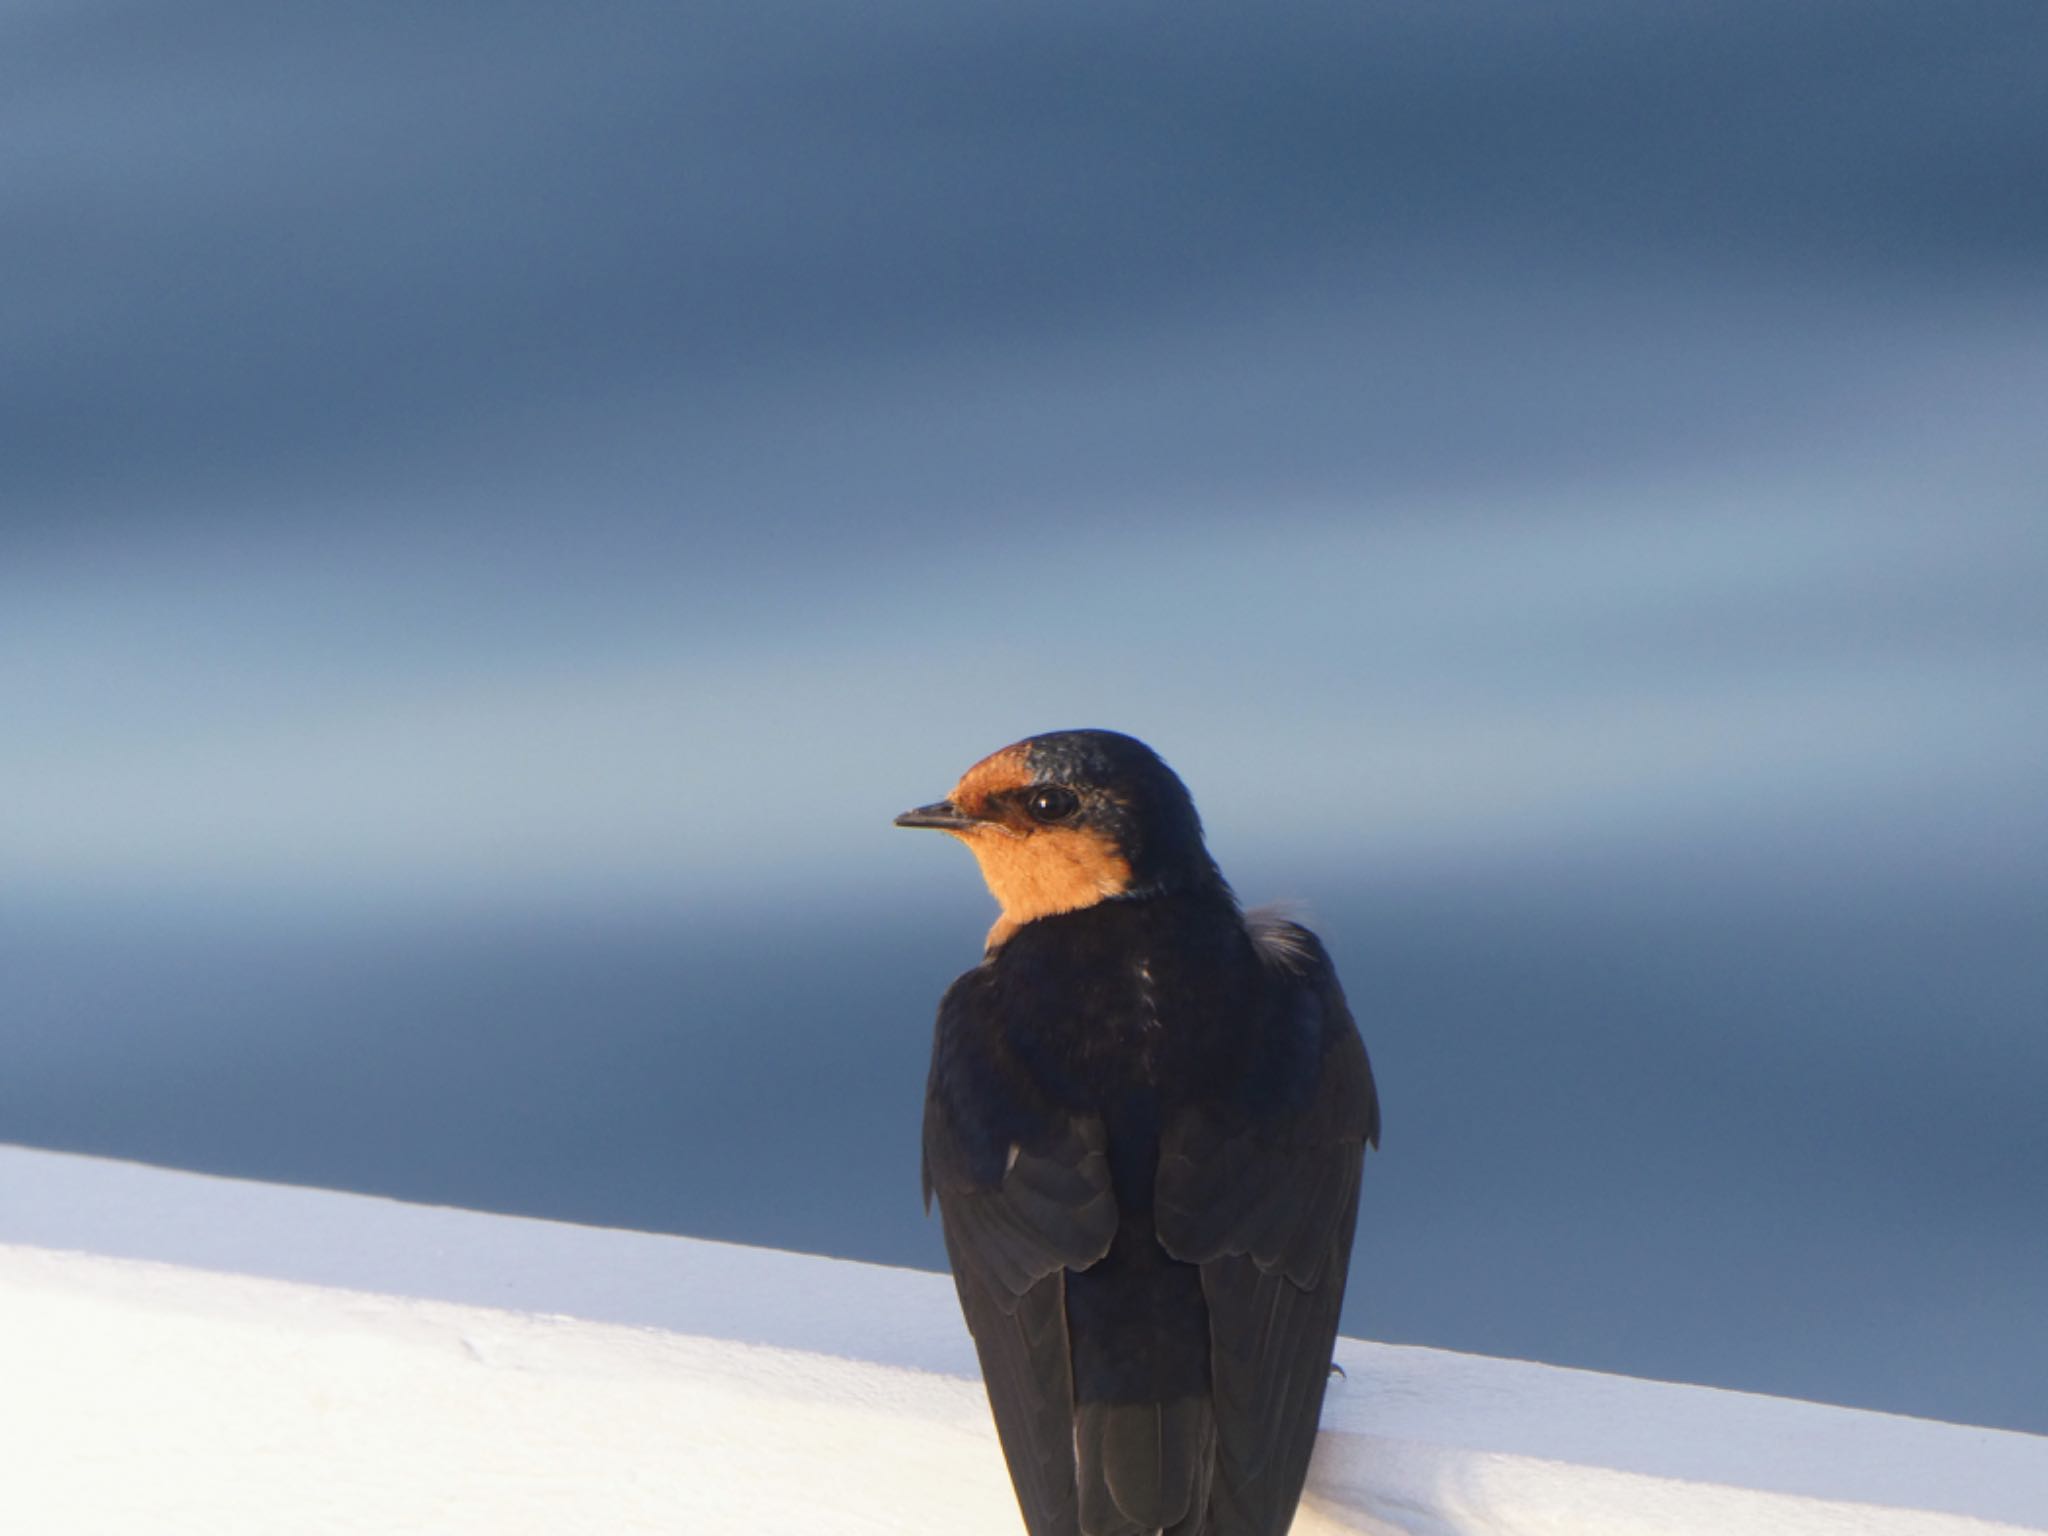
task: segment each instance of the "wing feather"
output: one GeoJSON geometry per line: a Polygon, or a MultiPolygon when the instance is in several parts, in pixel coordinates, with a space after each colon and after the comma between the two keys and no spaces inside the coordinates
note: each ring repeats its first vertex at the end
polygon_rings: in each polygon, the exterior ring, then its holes
{"type": "Polygon", "coordinates": [[[1157,1186],[1157,1230],[1168,1253],[1199,1266],[1209,1312],[1217,1461],[1209,1515],[1212,1536],[1282,1536],[1292,1518],[1311,1457],[1351,1255],[1364,1147],[1377,1141],[1380,1118],[1370,1066],[1326,953],[1308,930],[1283,923],[1279,937],[1260,942],[1269,982],[1280,994],[1267,1074],[1242,1102],[1202,1107],[1183,1116],[1164,1137],[1157,1186]]]}
{"type": "Polygon", "coordinates": [[[1074,1469],[1074,1411],[1062,1274],[1051,1274],[1018,1296],[999,1296],[955,1255],[954,1264],[962,1309],[977,1348],[995,1425],[1026,1529],[1033,1536],[1079,1536],[1078,1492],[1074,1469]]]}
{"type": "Polygon", "coordinates": [[[1115,1236],[1118,1218],[1107,1157],[1107,1132],[1096,1116],[1018,1116],[1019,1141],[990,1140],[988,1126],[1005,1118],[994,1110],[1015,1087],[1006,1083],[972,1012],[971,972],[942,1003],[924,1126],[924,1178],[927,1201],[935,1197],[964,1318],[975,1341],[994,1419],[1026,1526],[1032,1536],[1079,1536],[1072,1367],[1065,1299],[1065,1270],[1086,1268],[1102,1258],[1115,1236]]]}

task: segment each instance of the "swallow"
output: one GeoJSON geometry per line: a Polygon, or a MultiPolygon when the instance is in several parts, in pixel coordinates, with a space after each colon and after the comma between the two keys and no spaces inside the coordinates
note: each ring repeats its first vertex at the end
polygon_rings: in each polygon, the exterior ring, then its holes
{"type": "Polygon", "coordinates": [[[1293,1520],[1315,1438],[1352,1251],[1364,1149],[1379,1142],[1379,1107],[1371,1066],[1326,950],[1310,930],[1277,917],[1244,914],[1209,853],[1189,791],[1145,744],[1116,732],[1077,729],[1027,738],[972,765],[946,798],[897,816],[897,826],[940,829],[968,845],[1000,909],[980,963],[953,982],[940,1003],[922,1129],[925,1208],[937,1201],[947,1253],[1025,1525],[1032,1536],[1281,1536],[1293,1520]]]}

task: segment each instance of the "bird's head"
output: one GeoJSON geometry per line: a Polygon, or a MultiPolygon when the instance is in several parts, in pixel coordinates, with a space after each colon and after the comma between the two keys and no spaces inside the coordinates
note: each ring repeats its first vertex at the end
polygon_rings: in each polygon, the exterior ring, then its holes
{"type": "Polygon", "coordinates": [[[967,843],[1003,913],[988,937],[993,950],[1024,922],[1112,899],[1222,884],[1204,846],[1200,821],[1186,787],[1159,757],[1135,738],[1104,730],[1073,730],[1034,736],[999,750],[969,768],[946,799],[901,814],[895,825],[942,829],[967,843]]]}

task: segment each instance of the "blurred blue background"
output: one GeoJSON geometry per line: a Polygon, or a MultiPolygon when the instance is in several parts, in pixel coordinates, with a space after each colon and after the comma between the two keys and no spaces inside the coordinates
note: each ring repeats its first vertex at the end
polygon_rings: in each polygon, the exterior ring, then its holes
{"type": "Polygon", "coordinates": [[[1347,1331],[2048,1431],[2048,196],[2048,8],[2016,3],[1229,7],[366,4],[340,8],[21,2],[0,21],[0,1141],[940,1267],[916,1194],[916,1131],[932,1007],[993,914],[964,851],[888,821],[1028,731],[1105,724],[1147,737],[1189,780],[1241,895],[1298,900],[1335,951],[1382,1077],[1387,1143],[1371,1164],[1347,1331]]]}

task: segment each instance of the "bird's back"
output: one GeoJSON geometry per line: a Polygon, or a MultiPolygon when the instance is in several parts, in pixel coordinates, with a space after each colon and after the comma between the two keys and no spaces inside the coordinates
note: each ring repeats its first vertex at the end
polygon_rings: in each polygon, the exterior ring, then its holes
{"type": "Polygon", "coordinates": [[[1326,957],[1304,930],[1274,928],[1262,943],[1222,890],[1103,903],[1028,924],[949,992],[940,1015],[925,1122],[926,1186],[939,1197],[961,1300],[980,1352],[1006,1454],[1032,1536],[1107,1536],[1128,1531],[1260,1532],[1284,1530],[1299,1492],[1343,1287],[1363,1140],[1377,1130],[1370,1074],[1326,957]]]}

